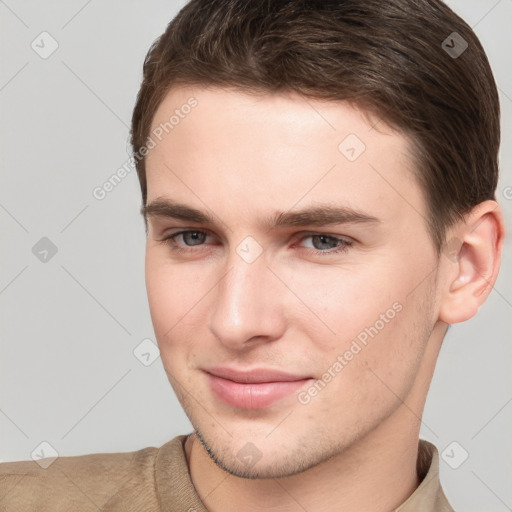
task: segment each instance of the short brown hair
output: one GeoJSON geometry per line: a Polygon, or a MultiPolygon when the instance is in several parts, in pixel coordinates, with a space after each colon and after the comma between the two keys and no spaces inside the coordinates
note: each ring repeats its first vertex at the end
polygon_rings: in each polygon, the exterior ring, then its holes
{"type": "Polygon", "coordinates": [[[483,200],[495,198],[498,175],[498,153],[500,141],[500,112],[498,92],[486,54],[473,30],[442,1],[433,0],[191,0],[181,10],[151,47],[144,61],[143,78],[132,117],[131,139],[144,205],[147,199],[145,160],[139,153],[146,143],[156,110],[170,88],[176,85],[218,86],[237,89],[243,92],[268,94],[293,91],[312,98],[349,101],[374,114],[408,137],[411,143],[415,171],[427,198],[429,211],[428,226],[438,252],[443,245],[447,228],[483,200]]]}

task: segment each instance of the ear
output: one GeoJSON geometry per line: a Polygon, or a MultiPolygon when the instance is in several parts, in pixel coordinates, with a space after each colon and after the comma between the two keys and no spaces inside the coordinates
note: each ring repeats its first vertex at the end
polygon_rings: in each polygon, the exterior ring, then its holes
{"type": "Polygon", "coordinates": [[[496,280],[499,270],[505,231],[503,215],[500,207],[496,201],[488,200],[477,205],[465,217],[465,221],[459,223],[450,230],[450,238],[445,247],[444,251],[443,263],[446,267],[446,278],[439,311],[439,320],[451,324],[465,321],[473,317],[488,296],[496,280]]]}

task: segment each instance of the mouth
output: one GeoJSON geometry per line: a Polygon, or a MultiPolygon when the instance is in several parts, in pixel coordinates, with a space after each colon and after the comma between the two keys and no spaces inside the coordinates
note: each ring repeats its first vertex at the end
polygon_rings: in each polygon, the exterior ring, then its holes
{"type": "Polygon", "coordinates": [[[205,370],[210,388],[215,396],[223,402],[236,408],[250,410],[263,409],[298,390],[314,379],[310,377],[295,375],[277,370],[261,368],[243,372],[230,368],[221,368],[217,367],[205,370]]]}

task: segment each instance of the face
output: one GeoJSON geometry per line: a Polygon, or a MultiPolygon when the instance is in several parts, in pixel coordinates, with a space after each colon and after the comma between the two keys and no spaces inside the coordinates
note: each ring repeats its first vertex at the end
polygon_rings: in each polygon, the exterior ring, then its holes
{"type": "Polygon", "coordinates": [[[155,114],[146,162],[148,194],[148,230],[146,254],[146,282],[152,320],[164,367],[172,386],[205,449],[219,466],[237,476],[267,478],[295,474],[346,450],[391,417],[413,388],[436,317],[436,252],[426,227],[426,202],[415,178],[408,154],[408,140],[346,103],[306,99],[294,94],[256,96],[215,88],[180,87],[171,90],[155,114]],[[298,382],[275,384],[239,384],[213,377],[206,371],[215,367],[280,370],[294,375],[298,382]],[[191,209],[201,211],[204,218],[186,215],[191,209]]]}

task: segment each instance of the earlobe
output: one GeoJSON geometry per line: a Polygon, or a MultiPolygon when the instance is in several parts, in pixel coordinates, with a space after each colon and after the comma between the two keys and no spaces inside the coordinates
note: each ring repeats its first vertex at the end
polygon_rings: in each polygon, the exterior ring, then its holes
{"type": "Polygon", "coordinates": [[[454,235],[446,246],[445,255],[443,262],[446,268],[446,282],[439,313],[439,319],[449,324],[463,322],[473,317],[488,296],[496,280],[499,270],[501,259],[501,253],[505,231],[502,213],[498,204],[494,201],[489,200],[479,204],[467,215],[465,221],[458,224],[452,231],[454,235]]]}

